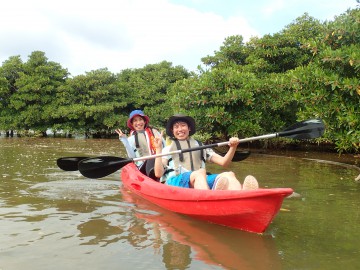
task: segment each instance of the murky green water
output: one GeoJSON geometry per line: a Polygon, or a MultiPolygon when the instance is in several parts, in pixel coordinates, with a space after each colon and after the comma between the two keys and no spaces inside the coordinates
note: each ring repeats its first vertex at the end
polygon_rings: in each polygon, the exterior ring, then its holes
{"type": "MultiPolygon", "coordinates": [[[[234,163],[231,168],[242,178],[250,173],[257,177],[262,187],[291,187],[302,197],[285,199],[281,210],[264,235],[256,235],[198,221],[163,210],[122,189],[118,172],[98,180],[85,179],[79,172],[65,172],[56,167],[56,159],[65,156],[87,156],[112,155],[125,157],[125,152],[118,140],[48,139],[0,138],[0,240],[0,269],[211,269],[360,269],[359,251],[360,195],[360,184],[353,180],[360,172],[355,166],[320,162],[309,159],[252,154],[247,160],[234,163]]],[[[330,158],[336,161],[336,155],[325,155],[330,158]]],[[[211,171],[216,172],[218,168],[212,167],[211,171]]]]}

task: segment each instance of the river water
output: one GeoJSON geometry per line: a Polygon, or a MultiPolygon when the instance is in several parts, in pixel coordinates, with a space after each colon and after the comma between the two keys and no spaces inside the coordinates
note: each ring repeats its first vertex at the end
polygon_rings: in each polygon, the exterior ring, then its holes
{"type": "MultiPolygon", "coordinates": [[[[295,155],[291,153],[281,156],[253,153],[246,160],[232,163],[231,168],[242,180],[248,173],[255,176],[264,188],[282,187],[292,187],[299,196],[285,199],[280,211],[264,234],[253,234],[199,221],[158,208],[124,189],[119,178],[119,171],[101,179],[86,179],[78,172],[61,171],[56,165],[58,157],[111,155],[125,157],[125,151],[118,140],[104,139],[4,138],[0,136],[0,233],[0,270],[31,269],[241,269],[360,269],[360,229],[360,183],[353,181],[360,172],[356,159],[346,165],[336,154],[304,153],[295,155]]],[[[209,166],[212,172],[220,171],[217,167],[209,166]]]]}

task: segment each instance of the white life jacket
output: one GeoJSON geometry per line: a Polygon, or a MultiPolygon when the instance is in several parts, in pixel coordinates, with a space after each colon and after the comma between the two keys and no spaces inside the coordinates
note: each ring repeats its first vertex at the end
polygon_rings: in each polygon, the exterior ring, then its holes
{"type": "MultiPolygon", "coordinates": [[[[169,161],[169,167],[173,168],[176,175],[177,175],[183,172],[183,168],[186,171],[194,171],[205,167],[205,158],[206,160],[205,154],[203,150],[199,150],[195,151],[192,151],[184,153],[176,154],[172,155],[172,157],[169,161]]],[[[189,140],[173,140],[170,146],[170,152],[192,148],[203,145],[200,142],[194,139],[190,138],[189,140]]]]}
{"type": "Polygon", "coordinates": [[[130,134],[134,136],[135,146],[136,147],[135,152],[136,156],[139,157],[155,154],[155,150],[152,146],[154,138],[155,137],[152,128],[146,128],[146,130],[140,131],[135,131],[130,134]]]}

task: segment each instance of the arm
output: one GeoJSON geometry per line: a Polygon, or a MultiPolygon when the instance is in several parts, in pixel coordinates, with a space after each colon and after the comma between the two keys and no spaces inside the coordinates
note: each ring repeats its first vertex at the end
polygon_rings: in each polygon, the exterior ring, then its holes
{"type": "MultiPolygon", "coordinates": [[[[155,157],[154,173],[157,178],[161,178],[163,175],[165,171],[162,157],[157,157],[156,159],[155,157]]],[[[156,149],[156,154],[160,154],[162,153],[163,141],[162,134],[164,133],[161,133],[160,136],[156,136],[154,142],[156,149]]]]}
{"type": "Polygon", "coordinates": [[[126,150],[127,154],[129,158],[136,158],[135,153],[133,146],[132,148],[126,136],[120,129],[116,129],[115,132],[119,135],[119,139],[123,144],[126,150]]]}
{"type": "Polygon", "coordinates": [[[240,142],[238,138],[234,137],[231,137],[229,141],[229,149],[226,154],[225,156],[222,156],[216,153],[215,153],[211,156],[210,161],[214,163],[224,167],[228,167],[230,164],[233,158],[236,151],[237,147],[239,143],[240,142]]]}

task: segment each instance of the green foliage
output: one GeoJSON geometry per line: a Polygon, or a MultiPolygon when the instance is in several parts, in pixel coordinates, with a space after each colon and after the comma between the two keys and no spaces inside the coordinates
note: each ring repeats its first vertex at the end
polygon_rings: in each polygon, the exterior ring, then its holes
{"type": "Polygon", "coordinates": [[[300,118],[305,118],[311,115],[316,115],[324,119],[327,125],[327,130],[324,138],[334,143],[339,152],[348,151],[360,151],[360,112],[359,108],[360,102],[359,74],[360,56],[360,9],[354,9],[338,17],[332,22],[327,23],[325,34],[320,38],[309,40],[308,44],[303,44],[314,54],[314,62],[304,67],[298,68],[291,74],[294,88],[296,92],[296,99],[301,104],[301,108],[297,113],[300,118]]]}
{"type": "Polygon", "coordinates": [[[219,66],[220,64],[230,62],[237,65],[243,65],[248,55],[247,48],[244,44],[242,36],[237,35],[235,36],[231,36],[226,38],[224,42],[223,46],[220,47],[220,51],[216,52],[214,56],[208,56],[201,59],[204,64],[208,66],[215,67],[219,66]]]}
{"type": "MultiPolygon", "coordinates": [[[[237,126],[242,125],[243,121],[248,122],[246,119],[250,115],[255,116],[251,118],[257,119],[257,112],[253,110],[254,94],[251,86],[254,79],[253,73],[241,73],[235,65],[234,65],[226,68],[216,69],[204,73],[198,78],[194,77],[188,80],[180,81],[173,86],[170,93],[173,103],[174,113],[181,108],[196,118],[200,130],[204,130],[207,132],[221,134],[225,135],[232,134],[238,130],[237,126]]],[[[247,129],[242,129],[245,135],[248,131],[247,129]]]]}
{"type": "Polygon", "coordinates": [[[127,105],[123,112],[124,115],[128,116],[132,110],[138,109],[142,109],[147,115],[151,116],[151,125],[160,128],[164,126],[171,110],[168,101],[168,89],[176,82],[189,77],[190,73],[181,66],[172,67],[170,62],[164,61],[160,63],[147,65],[143,68],[135,69],[132,70],[128,69],[119,74],[117,84],[122,91],[127,94],[126,101],[127,105]]]}
{"type": "Polygon", "coordinates": [[[52,112],[52,117],[57,120],[56,123],[64,123],[66,127],[57,125],[57,128],[72,130],[85,130],[88,135],[101,132],[105,133],[118,125],[118,121],[117,116],[127,104],[124,99],[125,93],[116,87],[116,76],[106,69],[100,69],[94,71],[88,72],[84,75],[80,75],[66,81],[64,85],[58,89],[57,96],[57,110],[52,112]]]}
{"type": "Polygon", "coordinates": [[[273,35],[266,35],[261,38],[255,38],[251,39],[248,45],[252,50],[247,59],[247,62],[249,66],[254,72],[267,74],[270,73],[283,73],[299,66],[308,64],[312,58],[312,53],[301,46],[310,37],[316,38],[323,31],[323,27],[318,20],[317,20],[305,14],[289,25],[282,31],[273,35]]]}
{"type": "Polygon", "coordinates": [[[15,93],[17,89],[15,85],[16,80],[19,78],[19,74],[23,71],[23,64],[19,56],[14,56],[3,62],[3,64],[0,68],[0,129],[11,130],[16,128],[15,123],[16,123],[15,119],[17,114],[15,109],[10,107],[11,96],[15,93]]]}

